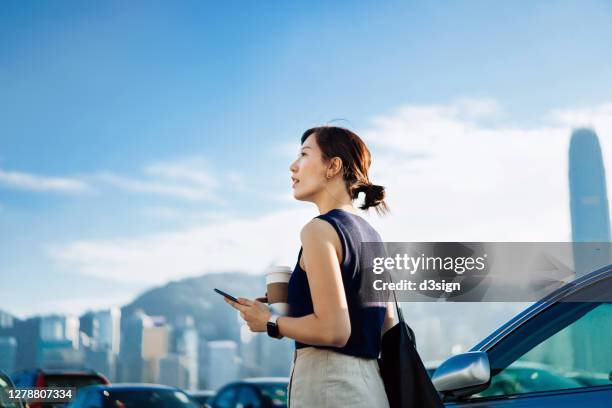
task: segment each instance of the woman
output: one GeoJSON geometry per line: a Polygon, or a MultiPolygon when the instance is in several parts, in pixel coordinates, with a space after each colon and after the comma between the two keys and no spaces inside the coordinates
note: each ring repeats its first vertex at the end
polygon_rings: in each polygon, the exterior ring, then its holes
{"type": "Polygon", "coordinates": [[[301,139],[302,144],[298,158],[290,165],[293,193],[297,200],[313,202],[321,213],[304,226],[300,236],[302,245],[295,268],[289,282],[289,316],[275,316],[264,303],[265,299],[251,300],[240,298],[238,303],[226,300],[238,310],[252,331],[259,332],[267,331],[273,337],[287,337],[296,340],[296,349],[289,388],[289,404],[290,408],[313,407],[389,407],[377,362],[382,331],[393,326],[393,309],[389,303],[368,304],[362,290],[362,270],[360,266],[361,242],[381,242],[380,235],[357,213],[352,203],[362,191],[366,195],[360,209],[366,210],[373,207],[380,213],[387,212],[384,187],[370,183],[368,172],[371,162],[370,153],[361,139],[350,130],[338,127],[324,126],[306,130],[301,139]]]}

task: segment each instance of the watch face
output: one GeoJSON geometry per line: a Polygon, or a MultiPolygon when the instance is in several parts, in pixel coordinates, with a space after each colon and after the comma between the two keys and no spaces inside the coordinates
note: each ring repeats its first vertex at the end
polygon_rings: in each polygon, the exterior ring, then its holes
{"type": "Polygon", "coordinates": [[[269,322],[267,324],[267,332],[270,337],[279,338],[279,331],[277,323],[269,322]]]}

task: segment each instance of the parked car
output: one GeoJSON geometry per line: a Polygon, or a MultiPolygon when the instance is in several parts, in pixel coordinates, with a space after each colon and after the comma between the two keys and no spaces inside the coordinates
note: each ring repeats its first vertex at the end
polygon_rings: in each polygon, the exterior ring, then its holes
{"type": "MultiPolygon", "coordinates": [[[[83,387],[94,384],[109,384],[108,379],[97,371],[84,369],[80,370],[72,369],[39,369],[24,370],[14,373],[11,377],[16,387],[27,387],[40,388],[44,387],[55,388],[76,388],[77,391],[83,387]]],[[[30,408],[55,408],[64,407],[67,403],[42,403],[34,401],[29,404],[30,408]]]]}
{"type": "Polygon", "coordinates": [[[197,390],[199,391],[194,391],[188,392],[188,394],[191,398],[193,400],[197,402],[200,406],[204,407],[206,403],[207,403],[213,398],[216,393],[212,390],[197,390]]]}
{"type": "Polygon", "coordinates": [[[599,408],[612,407],[612,264],[574,281],[557,290],[519,314],[467,352],[450,357],[435,370],[432,380],[448,407],[470,407],[493,408],[510,406],[514,408],[580,407],[599,408]]]}
{"type": "Polygon", "coordinates": [[[233,382],[222,387],[208,405],[212,408],[287,408],[287,394],[288,378],[280,377],[262,378],[249,379],[233,382]]]}
{"type": "Polygon", "coordinates": [[[15,387],[12,381],[9,376],[2,372],[0,372],[0,408],[24,408],[25,404],[23,400],[11,398],[9,391],[15,387]]]}
{"type": "Polygon", "coordinates": [[[85,387],[79,390],[76,397],[68,406],[68,408],[185,408],[199,408],[199,405],[190,398],[185,391],[178,388],[154,384],[129,384],[100,385],[93,385],[85,387]]]}

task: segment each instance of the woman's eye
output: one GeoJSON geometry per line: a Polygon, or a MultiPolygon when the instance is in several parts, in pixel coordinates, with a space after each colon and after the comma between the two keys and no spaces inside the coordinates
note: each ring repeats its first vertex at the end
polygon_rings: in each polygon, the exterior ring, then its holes
{"type": "Polygon", "coordinates": [[[306,153],[302,152],[298,155],[301,157],[306,156],[306,153]]]}

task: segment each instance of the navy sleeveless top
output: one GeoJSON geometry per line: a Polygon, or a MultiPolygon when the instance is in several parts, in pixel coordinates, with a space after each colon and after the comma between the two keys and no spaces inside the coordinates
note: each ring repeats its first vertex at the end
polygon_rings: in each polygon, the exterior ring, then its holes
{"type": "MultiPolygon", "coordinates": [[[[378,242],[382,241],[376,230],[362,217],[340,209],[335,209],[316,217],[330,223],[336,231],[340,239],[343,254],[343,258],[340,265],[350,320],[351,333],[346,345],[342,347],[324,346],[313,346],[320,348],[331,349],[338,352],[359,357],[375,358],[379,357],[381,332],[386,312],[386,306],[380,303],[375,306],[365,301],[361,292],[363,271],[360,267],[361,242],[378,242]]],[[[289,317],[300,317],[314,313],[312,300],[306,271],[302,269],[299,262],[302,252],[302,247],[299,252],[298,259],[288,284],[289,317]]],[[[296,349],[312,346],[295,341],[296,349]]]]}

